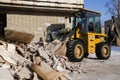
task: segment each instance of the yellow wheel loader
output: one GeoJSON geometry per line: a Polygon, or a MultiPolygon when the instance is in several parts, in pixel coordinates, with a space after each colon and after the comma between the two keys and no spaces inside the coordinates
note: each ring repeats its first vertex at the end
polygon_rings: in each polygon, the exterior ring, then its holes
{"type": "MultiPolygon", "coordinates": [[[[71,29],[68,28],[68,29],[61,31],[57,31],[61,34],[65,35],[67,36],[63,39],[63,43],[62,45],[66,44],[66,55],[70,61],[74,62],[78,62],[83,60],[83,58],[88,56],[90,54],[96,54],[97,58],[102,59],[108,59],[110,57],[111,53],[111,44],[113,41],[115,37],[114,37],[115,35],[106,34],[101,32],[101,25],[100,18],[101,14],[98,12],[93,11],[85,9],[81,9],[81,10],[75,13],[70,17],[69,18],[71,19],[69,19],[73,24],[73,28],[71,29]],[[73,19],[73,23],[72,21],[71,18],[73,19]]],[[[111,30],[109,30],[108,34],[109,33],[110,33],[111,30]]],[[[110,29],[112,28],[108,28],[110,29]]]]}

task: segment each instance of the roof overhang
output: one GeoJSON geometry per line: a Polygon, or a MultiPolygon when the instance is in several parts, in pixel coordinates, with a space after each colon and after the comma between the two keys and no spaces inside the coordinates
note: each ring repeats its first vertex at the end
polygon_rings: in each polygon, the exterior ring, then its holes
{"type": "Polygon", "coordinates": [[[0,0],[0,8],[3,9],[5,8],[10,9],[19,9],[28,10],[39,11],[43,11],[50,12],[48,11],[52,12],[50,11],[55,12],[68,13],[72,13],[78,11],[79,9],[84,7],[84,5],[82,4],[76,4],[70,3],[72,4],[62,3],[49,2],[39,1],[32,1],[18,0],[0,0]]]}

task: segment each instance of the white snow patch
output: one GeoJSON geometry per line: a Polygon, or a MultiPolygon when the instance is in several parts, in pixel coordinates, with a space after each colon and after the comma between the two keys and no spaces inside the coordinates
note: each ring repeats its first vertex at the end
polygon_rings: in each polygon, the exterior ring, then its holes
{"type": "Polygon", "coordinates": [[[116,47],[114,46],[112,47],[111,48],[111,54],[114,55],[120,55],[120,47],[116,47]]]}

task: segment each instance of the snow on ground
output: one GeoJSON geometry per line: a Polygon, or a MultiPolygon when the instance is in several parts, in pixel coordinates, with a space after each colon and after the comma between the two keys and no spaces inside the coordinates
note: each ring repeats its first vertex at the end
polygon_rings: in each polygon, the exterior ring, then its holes
{"type": "Polygon", "coordinates": [[[115,46],[111,47],[111,54],[114,55],[120,55],[120,47],[113,47],[115,46]]]}
{"type": "Polygon", "coordinates": [[[109,59],[107,60],[101,60],[97,59],[97,57],[93,54],[89,56],[90,57],[84,59],[81,63],[81,69],[82,69],[80,74],[78,75],[73,76],[76,77],[72,80],[120,80],[120,47],[116,47],[114,46],[112,47],[111,48],[111,55],[109,59]]]}

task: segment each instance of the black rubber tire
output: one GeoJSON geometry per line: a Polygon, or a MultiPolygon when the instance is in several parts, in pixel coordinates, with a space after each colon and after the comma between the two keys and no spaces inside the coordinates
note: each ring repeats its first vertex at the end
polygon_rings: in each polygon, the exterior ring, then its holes
{"type": "Polygon", "coordinates": [[[72,41],[68,41],[66,45],[67,47],[67,51],[66,55],[71,62],[79,62],[83,60],[84,56],[84,46],[82,42],[78,40],[70,40],[72,41]],[[76,55],[75,50],[76,46],[78,46],[79,45],[81,53],[79,59],[76,55]]]}
{"type": "Polygon", "coordinates": [[[111,52],[110,45],[104,42],[102,42],[96,45],[96,55],[98,59],[109,59],[109,58],[111,54],[111,52]],[[104,51],[102,50],[106,49],[106,50],[105,54],[104,51]]]}
{"type": "Polygon", "coordinates": [[[86,58],[88,58],[89,54],[90,53],[85,53],[84,56],[86,58]]]}

